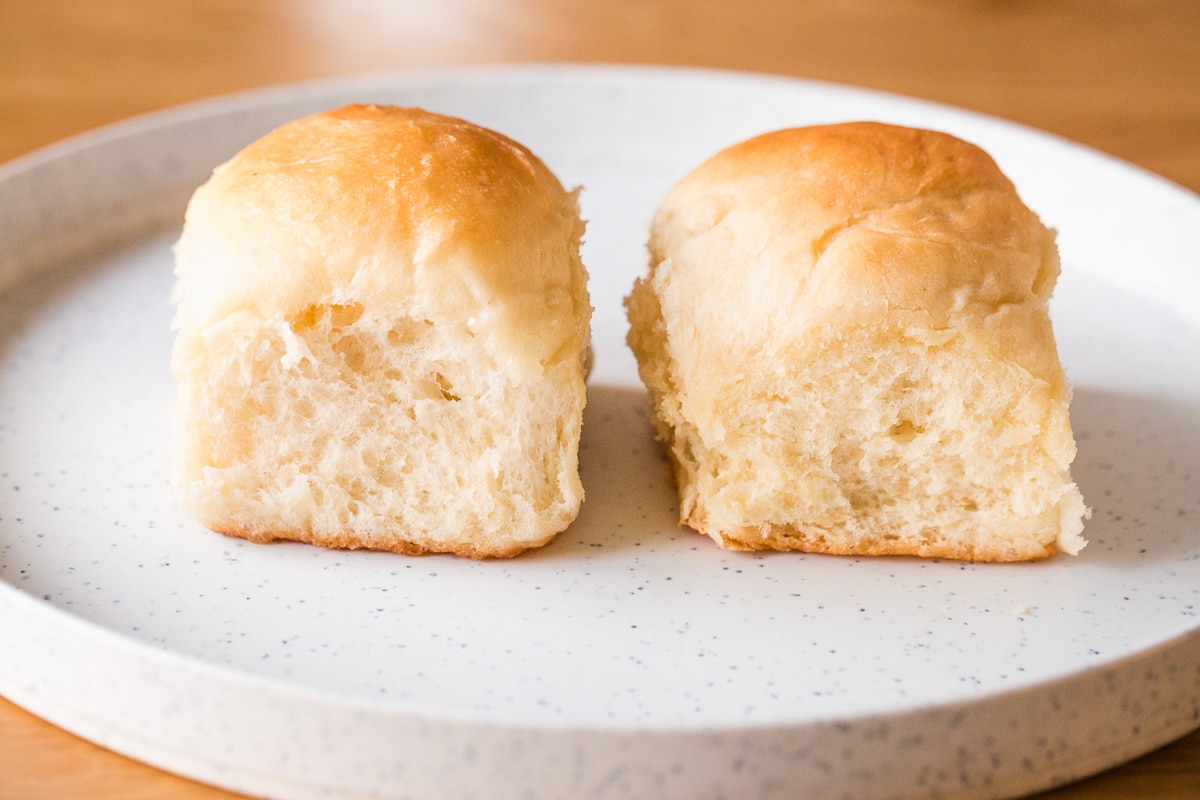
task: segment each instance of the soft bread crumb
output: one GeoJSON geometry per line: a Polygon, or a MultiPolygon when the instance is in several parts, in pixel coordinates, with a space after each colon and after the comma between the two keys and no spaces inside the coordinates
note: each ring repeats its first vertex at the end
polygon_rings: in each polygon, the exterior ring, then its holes
{"type": "Polygon", "coordinates": [[[665,196],[651,225],[649,275],[637,281],[627,301],[630,343],[653,401],[657,430],[669,453],[680,495],[681,520],[730,549],[802,550],[846,554],[901,554],[995,561],[1028,560],[1081,549],[1085,505],[1068,471],[1076,451],[1067,413],[1069,395],[1045,307],[1059,270],[1053,235],[1020,201],[1011,184],[981,150],[944,134],[866,123],[783,130],[734,146],[697,168],[665,196]]]}
{"type": "Polygon", "coordinates": [[[293,122],[258,141],[219,169],[191,200],[177,253],[177,336],[171,364],[179,385],[175,417],[177,494],[185,511],[216,531],[257,541],[289,539],[333,547],[381,549],[404,553],[447,552],[473,557],[511,556],[549,541],[575,518],[584,497],[577,466],[590,309],[578,246],[583,229],[575,199],[532,154],[506,138],[466,122],[413,109],[353,106],[293,122]]]}

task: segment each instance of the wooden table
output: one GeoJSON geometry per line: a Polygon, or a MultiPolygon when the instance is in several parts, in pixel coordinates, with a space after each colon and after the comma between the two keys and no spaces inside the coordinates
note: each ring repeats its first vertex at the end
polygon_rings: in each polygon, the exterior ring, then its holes
{"type": "MultiPolygon", "coordinates": [[[[1191,0],[1102,2],[970,0],[807,0],[458,0],[379,2],[368,0],[99,0],[0,0],[0,162],[85,129],[148,110],[241,89],[314,77],[422,66],[523,61],[637,62],[718,67],[779,73],[867,86],[932,99],[1015,120],[1103,150],[1200,192],[1200,5],[1191,0]]],[[[163,773],[76,739],[0,699],[0,800],[114,799],[213,800],[234,796],[163,773]]],[[[1124,767],[1042,796],[1056,800],[1112,800],[1135,797],[1177,800],[1200,798],[1200,739],[1200,732],[1124,767]]]]}

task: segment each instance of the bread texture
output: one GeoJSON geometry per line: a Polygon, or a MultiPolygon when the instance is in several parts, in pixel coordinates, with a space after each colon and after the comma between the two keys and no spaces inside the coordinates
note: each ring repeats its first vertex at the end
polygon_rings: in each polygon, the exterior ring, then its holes
{"type": "Polygon", "coordinates": [[[583,498],[578,459],[591,309],[579,249],[584,228],[576,198],[528,149],[497,133],[464,121],[411,108],[355,105],[294,121],[261,138],[218,168],[191,199],[176,252],[176,337],[170,366],[179,386],[174,414],[175,486],[183,509],[215,531],[256,541],[297,540],[331,547],[505,558],[547,543],[576,517],[583,498]]]}
{"type": "Polygon", "coordinates": [[[667,450],[679,492],[681,521],[729,548],[873,555],[898,554],[983,561],[1027,560],[1080,551],[1087,508],[1068,471],[1076,451],[1068,414],[1069,393],[1046,306],[1060,270],[1054,234],[1021,202],[1012,184],[983,150],[943,133],[865,122],[776,131],[735,145],[700,165],[666,194],[653,218],[649,242],[650,268],[627,299],[629,342],[651,396],[657,433],[667,450]]]}

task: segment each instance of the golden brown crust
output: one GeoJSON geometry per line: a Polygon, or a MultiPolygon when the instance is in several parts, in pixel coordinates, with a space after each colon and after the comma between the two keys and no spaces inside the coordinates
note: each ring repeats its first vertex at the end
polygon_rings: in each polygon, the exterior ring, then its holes
{"type": "Polygon", "coordinates": [[[245,308],[263,317],[296,315],[311,305],[313,296],[368,297],[375,305],[400,305],[433,319],[472,320],[475,331],[490,326],[508,352],[521,356],[513,368],[535,369],[564,347],[581,347],[588,337],[587,316],[579,306],[586,278],[569,244],[583,232],[576,204],[564,201],[564,189],[552,172],[525,147],[500,134],[461,119],[395,106],[353,105],[287,123],[258,140],[219,167],[191,199],[177,256],[188,297],[178,310],[179,328],[202,328],[245,308]],[[203,276],[189,282],[191,264],[204,264],[203,276]],[[278,264],[288,267],[289,280],[279,281],[278,264]]]}
{"type": "MultiPolygon", "coordinates": [[[[1005,305],[1046,302],[1060,270],[1053,235],[1023,203],[1009,180],[982,149],[944,133],[862,122],[773,131],[718,153],[679,182],[661,201],[652,229],[651,251],[686,257],[696,251],[726,247],[725,263],[696,257],[689,280],[709,284],[710,301],[729,310],[726,319],[735,333],[755,324],[743,308],[768,313],[781,306],[780,296],[804,314],[770,321],[773,326],[845,324],[851,314],[875,318],[917,312],[936,327],[954,326],[967,318],[981,318],[1005,305]],[[746,281],[724,264],[756,263],[756,281],[746,281]]],[[[1056,374],[1060,367],[1037,336],[1026,336],[1024,323],[1006,332],[1005,348],[1036,373],[1056,374]]]]}
{"type": "Polygon", "coordinates": [[[1015,536],[1012,545],[973,547],[944,538],[942,532],[934,529],[927,532],[926,537],[916,541],[892,536],[892,529],[877,529],[857,532],[853,539],[844,536],[831,537],[828,531],[795,525],[783,525],[770,528],[765,534],[757,529],[709,530],[705,523],[693,519],[692,523],[681,519],[681,524],[685,524],[710,538],[724,549],[752,552],[763,551],[799,551],[829,555],[894,556],[908,556],[980,562],[1018,562],[1040,560],[1056,555],[1059,551],[1053,543],[1021,541],[1015,536]]]}
{"type": "Polygon", "coordinates": [[[265,533],[218,525],[209,529],[226,537],[242,539],[258,544],[274,544],[291,541],[331,549],[354,550],[369,550],[394,553],[399,555],[418,556],[444,554],[477,560],[514,558],[524,553],[544,546],[554,539],[556,534],[551,533],[538,540],[483,547],[470,542],[426,543],[413,542],[392,536],[368,542],[358,535],[343,529],[338,531],[315,531],[307,529],[277,530],[265,533]]]}

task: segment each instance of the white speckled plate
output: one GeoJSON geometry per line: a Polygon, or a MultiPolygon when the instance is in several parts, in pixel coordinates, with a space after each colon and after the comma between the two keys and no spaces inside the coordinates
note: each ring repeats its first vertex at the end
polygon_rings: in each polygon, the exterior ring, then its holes
{"type": "Polygon", "coordinates": [[[928,103],[827,85],[758,76],[633,68],[513,68],[368,77],[254,93],[146,117],[66,142],[0,168],[0,692],[53,722],[131,756],[225,787],[280,798],[575,798],[1010,797],[1078,778],[1138,755],[1200,726],[1200,199],[1150,175],[1035,131],[928,103]],[[597,349],[581,459],[588,499],[580,519],[548,548],[503,563],[327,551],[291,544],[256,546],[207,532],[178,513],[168,487],[171,246],[189,192],[237,148],[285,120],[353,100],[416,104],[483,122],[529,144],[569,184],[583,184],[597,349]],[[662,191],[701,159],[736,140],[776,127],[864,117],[948,130],[990,149],[1032,206],[1060,232],[1065,271],[1053,307],[1063,357],[1076,390],[1077,479],[1094,510],[1084,554],[1025,565],[728,553],[675,524],[676,508],[642,409],[643,393],[625,345],[621,299],[642,269],[645,222],[662,191]]]}

